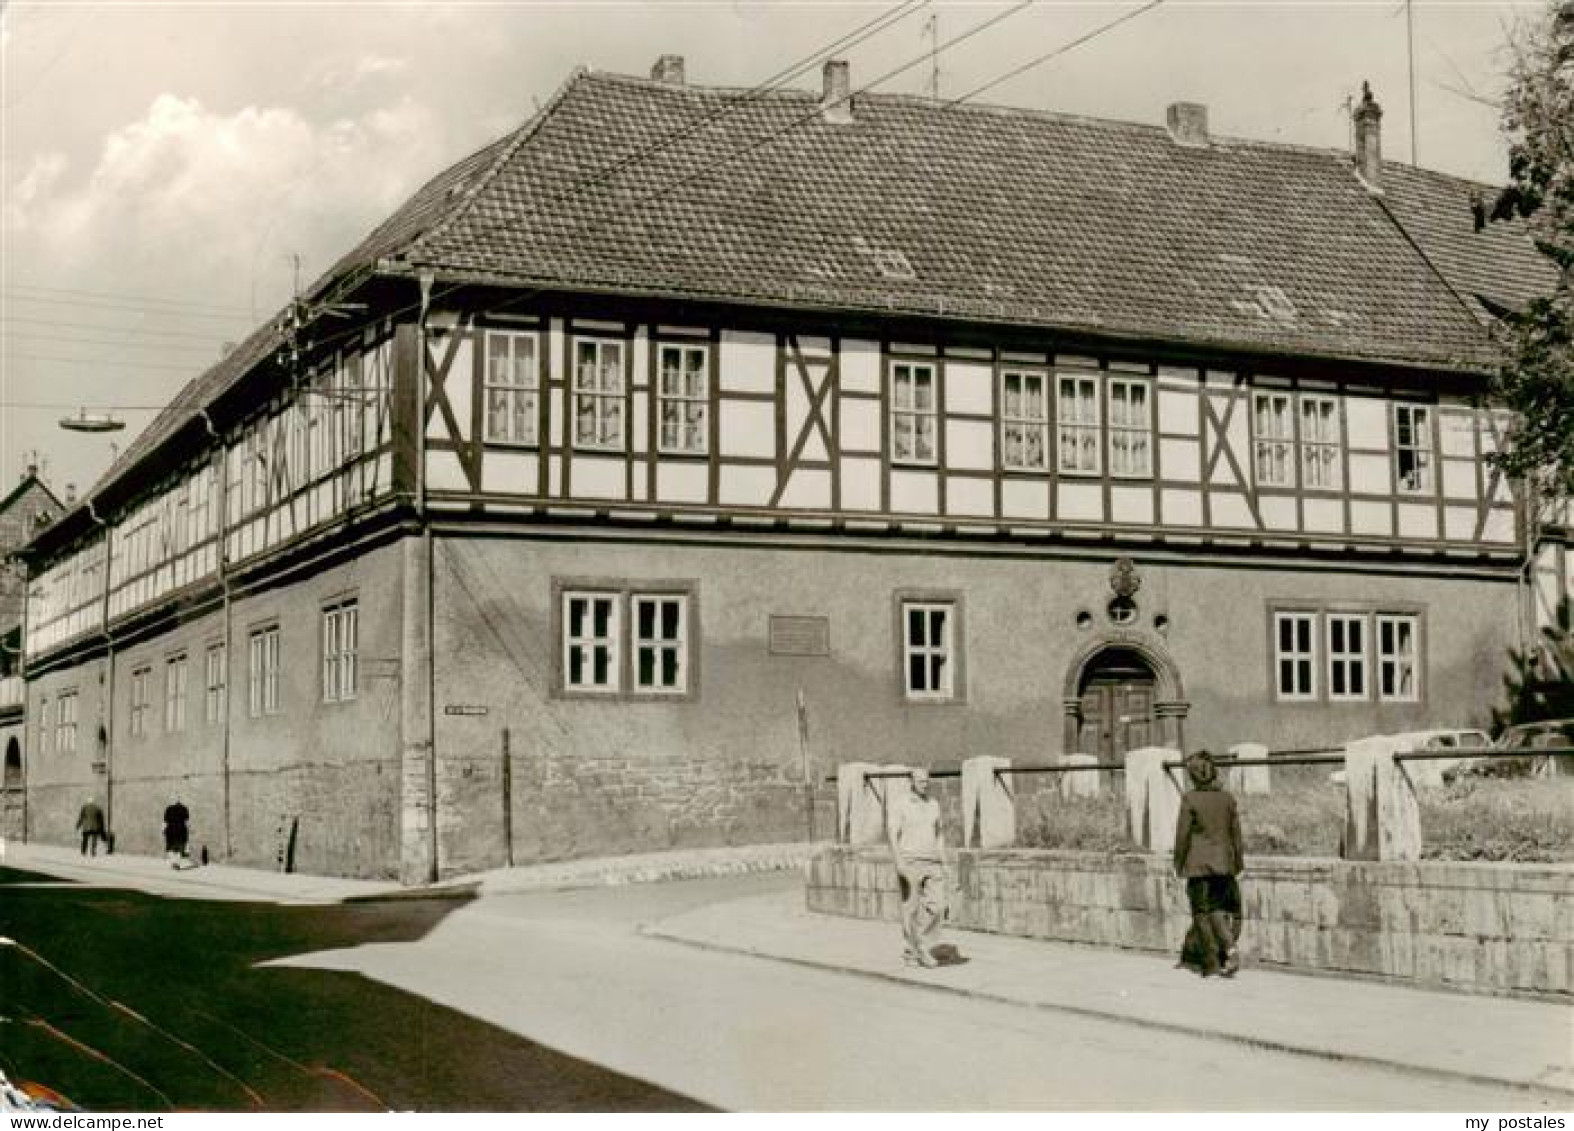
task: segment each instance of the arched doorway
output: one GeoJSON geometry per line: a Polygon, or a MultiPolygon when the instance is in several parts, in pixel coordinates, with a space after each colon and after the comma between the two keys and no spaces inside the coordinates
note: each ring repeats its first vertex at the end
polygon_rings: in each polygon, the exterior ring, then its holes
{"type": "Polygon", "coordinates": [[[1076,752],[1094,755],[1102,761],[1116,760],[1129,750],[1151,745],[1158,741],[1155,710],[1157,678],[1152,668],[1140,654],[1128,648],[1112,647],[1099,652],[1084,668],[1078,691],[1080,709],[1076,752]]]}
{"type": "Polygon", "coordinates": [[[1190,709],[1178,669],[1162,641],[1144,633],[1124,632],[1089,641],[1076,654],[1066,672],[1064,688],[1065,728],[1062,748],[1067,753],[1088,753],[1103,761],[1119,761],[1125,751],[1155,744],[1184,748],[1184,720],[1190,709]]]}

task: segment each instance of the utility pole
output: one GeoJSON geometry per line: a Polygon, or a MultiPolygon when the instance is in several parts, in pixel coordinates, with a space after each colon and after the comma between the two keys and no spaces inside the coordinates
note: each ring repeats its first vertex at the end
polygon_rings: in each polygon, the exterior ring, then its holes
{"type": "Polygon", "coordinates": [[[924,34],[929,39],[930,61],[930,73],[928,81],[928,94],[935,102],[940,100],[940,69],[938,59],[938,13],[931,13],[924,24],[924,34]]]}
{"type": "Polygon", "coordinates": [[[1405,0],[1408,71],[1410,134],[1410,157],[1412,166],[1416,166],[1418,162],[1417,96],[1414,33],[1414,0],[1405,0]]]}

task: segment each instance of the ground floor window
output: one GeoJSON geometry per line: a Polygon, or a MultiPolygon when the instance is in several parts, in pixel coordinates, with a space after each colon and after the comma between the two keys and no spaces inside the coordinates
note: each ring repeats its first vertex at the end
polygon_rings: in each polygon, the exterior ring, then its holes
{"type": "Polygon", "coordinates": [[[1379,676],[1378,693],[1380,698],[1391,701],[1416,701],[1419,697],[1417,673],[1417,645],[1419,638],[1419,618],[1414,615],[1378,615],[1377,620],[1377,647],[1379,676]]]}
{"type": "Polygon", "coordinates": [[[324,702],[340,702],[354,700],[357,690],[358,646],[358,604],[355,599],[340,601],[324,609],[322,620],[322,693],[324,702]]]}
{"type": "Polygon", "coordinates": [[[1315,614],[1294,612],[1278,612],[1274,618],[1275,660],[1277,696],[1281,699],[1310,699],[1315,697],[1315,614]]]}
{"type": "Polygon", "coordinates": [[[207,648],[205,658],[205,719],[208,724],[217,724],[224,718],[227,692],[227,650],[224,643],[216,643],[207,648]]]}
{"type": "Polygon", "coordinates": [[[680,693],[687,690],[686,595],[660,595],[656,596],[636,596],[632,598],[635,626],[635,690],[647,693],[680,693]]]}
{"type": "Polygon", "coordinates": [[[1367,697],[1367,666],[1368,662],[1366,618],[1360,615],[1340,614],[1327,614],[1328,694],[1330,699],[1363,699],[1367,697]]]}
{"type": "Polygon", "coordinates": [[[150,705],[150,695],[151,667],[140,667],[131,672],[130,693],[130,736],[141,737],[147,733],[147,716],[150,705]]]}
{"type": "Polygon", "coordinates": [[[60,693],[57,699],[56,749],[62,753],[70,753],[75,751],[77,746],[77,691],[72,690],[60,693]]]}
{"type": "Polygon", "coordinates": [[[183,730],[185,725],[187,694],[187,658],[184,653],[166,660],[165,731],[172,732],[183,730]]]}
{"type": "Polygon", "coordinates": [[[960,600],[952,596],[925,595],[898,595],[898,608],[903,697],[910,702],[948,702],[960,699],[960,600]]]}
{"type": "Polygon", "coordinates": [[[1422,619],[1421,613],[1320,608],[1303,610],[1275,610],[1272,614],[1272,680],[1277,700],[1325,700],[1331,702],[1419,702],[1422,619]]]}
{"type": "Polygon", "coordinates": [[[619,691],[618,636],[618,598],[616,594],[572,593],[564,594],[563,610],[564,624],[563,684],[566,690],[582,692],[615,692],[619,691]]]}
{"type": "Polygon", "coordinates": [[[280,708],[279,675],[280,649],[280,631],[277,625],[253,630],[249,637],[248,707],[250,717],[278,714],[280,708]]]}
{"type": "Polygon", "coordinates": [[[693,694],[697,640],[694,589],[688,582],[676,586],[596,582],[597,588],[558,582],[559,690],[565,694],[636,698],[685,696],[693,694]]]}

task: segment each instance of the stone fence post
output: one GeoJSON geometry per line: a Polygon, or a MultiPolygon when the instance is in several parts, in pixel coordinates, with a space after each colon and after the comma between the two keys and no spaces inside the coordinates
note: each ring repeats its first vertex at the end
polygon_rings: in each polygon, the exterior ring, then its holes
{"type": "Polygon", "coordinates": [[[878,773],[911,773],[910,767],[857,762],[842,763],[838,768],[838,841],[853,846],[880,844],[885,842],[889,806],[885,803],[892,787],[903,789],[910,788],[909,779],[898,777],[871,777],[878,773]]]}
{"type": "Polygon", "coordinates": [[[1400,752],[1401,743],[1391,736],[1374,736],[1345,745],[1347,805],[1344,857],[1352,860],[1412,861],[1420,859],[1421,839],[1419,811],[1415,788],[1403,764],[1395,761],[1394,755],[1400,752]]]}
{"type": "Polygon", "coordinates": [[[963,847],[974,847],[977,830],[977,846],[983,848],[1009,847],[1016,842],[1015,791],[1009,775],[996,772],[1011,765],[1010,760],[1004,757],[981,755],[964,760],[961,769],[963,847]]]}
{"type": "Polygon", "coordinates": [[[1164,762],[1180,760],[1180,751],[1165,747],[1146,747],[1126,752],[1125,757],[1125,788],[1129,830],[1133,839],[1148,853],[1167,855],[1173,851],[1175,828],[1179,812],[1182,769],[1166,769],[1164,762]]]}
{"type": "MultiPolygon", "coordinates": [[[[1266,765],[1233,767],[1226,764],[1225,773],[1225,785],[1231,791],[1242,794],[1268,794],[1270,790],[1270,767],[1266,765]]],[[[1263,744],[1247,742],[1233,745],[1227,750],[1231,756],[1248,759],[1267,758],[1268,748],[1263,744]]]]}
{"type": "MultiPolygon", "coordinates": [[[[1058,774],[1058,789],[1062,799],[1099,796],[1102,791],[1102,776],[1106,771],[1087,769],[1079,769],[1074,771],[1058,774]]],[[[1097,763],[1097,757],[1090,754],[1075,753],[1064,755],[1060,761],[1060,765],[1090,767],[1097,763]]]]}

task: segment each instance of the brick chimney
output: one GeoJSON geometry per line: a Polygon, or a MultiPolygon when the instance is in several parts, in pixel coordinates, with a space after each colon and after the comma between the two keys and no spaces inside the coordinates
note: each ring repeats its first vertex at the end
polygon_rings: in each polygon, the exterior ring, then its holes
{"type": "Polygon", "coordinates": [[[663,54],[657,60],[651,70],[650,78],[667,85],[684,86],[686,82],[684,56],[675,54],[663,54]]]}
{"type": "Polygon", "coordinates": [[[1374,192],[1382,192],[1381,120],[1383,110],[1373,97],[1368,83],[1363,80],[1361,101],[1352,111],[1356,170],[1362,181],[1374,192]]]}
{"type": "Polygon", "coordinates": [[[1207,107],[1201,103],[1177,102],[1167,107],[1166,118],[1167,128],[1173,140],[1179,145],[1191,147],[1205,147],[1209,144],[1207,107]]]}
{"type": "Polygon", "coordinates": [[[828,123],[845,124],[853,122],[853,108],[851,99],[849,63],[844,60],[830,60],[825,63],[823,71],[823,91],[821,105],[822,118],[828,123]]]}

